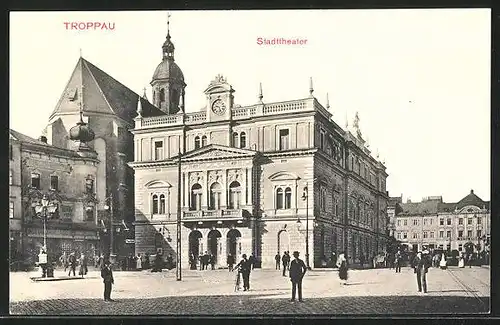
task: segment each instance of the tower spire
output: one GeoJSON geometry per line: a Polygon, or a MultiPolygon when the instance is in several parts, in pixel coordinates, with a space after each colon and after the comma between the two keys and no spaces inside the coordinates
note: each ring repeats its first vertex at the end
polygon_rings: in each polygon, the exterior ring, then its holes
{"type": "Polygon", "coordinates": [[[79,107],[80,123],[83,124],[84,124],[83,119],[83,89],[84,87],[82,83],[80,90],[79,107]]]}
{"type": "Polygon", "coordinates": [[[174,45],[171,40],[170,31],[170,18],[171,16],[169,12],[167,15],[167,34],[166,39],[162,47],[163,53],[163,58],[166,59],[174,61],[174,52],[175,48],[174,45]]]}
{"type": "Polygon", "coordinates": [[[262,87],[262,83],[259,83],[259,95],[258,97],[260,102],[262,103],[263,95],[262,87]]]}
{"type": "Polygon", "coordinates": [[[313,91],[314,93],[313,84],[313,80],[311,76],[310,79],[310,86],[309,90],[310,94],[310,97],[313,97],[313,91]]]}
{"type": "Polygon", "coordinates": [[[171,14],[169,13],[167,13],[167,36],[171,35],[169,33],[169,24],[170,24],[169,20],[171,16],[171,14]]]}
{"type": "Polygon", "coordinates": [[[146,87],[144,87],[143,90],[143,96],[142,97],[147,100],[149,100],[147,98],[146,91],[146,87]]]}

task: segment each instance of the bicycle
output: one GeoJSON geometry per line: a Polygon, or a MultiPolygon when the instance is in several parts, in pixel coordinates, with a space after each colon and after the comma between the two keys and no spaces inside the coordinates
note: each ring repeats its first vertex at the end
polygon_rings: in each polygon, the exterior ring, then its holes
{"type": "Polygon", "coordinates": [[[240,290],[241,279],[240,274],[242,273],[238,270],[236,277],[235,286],[235,292],[240,290]]]}

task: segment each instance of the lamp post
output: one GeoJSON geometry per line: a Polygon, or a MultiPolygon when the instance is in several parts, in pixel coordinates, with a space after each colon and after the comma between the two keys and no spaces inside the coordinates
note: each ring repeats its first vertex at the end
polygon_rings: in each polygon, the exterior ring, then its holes
{"type": "MultiPolygon", "coordinates": [[[[311,269],[309,261],[309,225],[308,200],[308,183],[307,183],[302,195],[302,200],[306,202],[306,251],[305,256],[307,269],[311,269]]],[[[300,225],[300,219],[298,219],[296,224],[300,225]]]]}
{"type": "Polygon", "coordinates": [[[182,214],[181,205],[181,152],[179,146],[178,159],[178,184],[177,189],[178,187],[177,198],[177,251],[176,262],[177,260],[176,275],[176,280],[181,282],[182,278],[182,273],[181,266],[182,268],[181,259],[181,212],[182,214]]]}
{"type": "Polygon", "coordinates": [[[47,245],[47,229],[46,225],[48,217],[50,213],[54,213],[56,211],[53,211],[54,205],[49,201],[48,196],[44,194],[40,202],[36,206],[36,210],[37,214],[43,221],[43,249],[39,256],[39,262],[42,267],[42,277],[48,276],[49,277],[53,277],[53,273],[48,269],[51,269],[50,262],[48,258],[47,245]]]}
{"type": "Polygon", "coordinates": [[[113,195],[112,192],[108,198],[109,202],[109,206],[107,203],[104,207],[109,213],[110,226],[109,239],[109,253],[110,263],[112,259],[112,255],[114,258],[114,242],[113,244],[114,239],[114,235],[113,220],[114,222],[113,213],[113,195]]]}

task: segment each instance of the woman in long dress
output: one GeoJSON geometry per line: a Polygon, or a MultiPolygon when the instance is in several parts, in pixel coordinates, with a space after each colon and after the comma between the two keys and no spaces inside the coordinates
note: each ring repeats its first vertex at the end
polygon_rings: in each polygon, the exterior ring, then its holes
{"type": "Polygon", "coordinates": [[[344,251],[339,255],[337,262],[337,266],[339,269],[339,277],[341,281],[341,284],[344,285],[346,284],[348,277],[348,273],[347,262],[344,251]]]}
{"type": "Polygon", "coordinates": [[[136,269],[140,271],[141,269],[142,271],[142,258],[140,254],[141,253],[139,253],[136,258],[136,269]]]}
{"type": "Polygon", "coordinates": [[[465,267],[465,263],[464,256],[465,255],[461,254],[459,260],[458,266],[459,268],[463,268],[465,267]]]}

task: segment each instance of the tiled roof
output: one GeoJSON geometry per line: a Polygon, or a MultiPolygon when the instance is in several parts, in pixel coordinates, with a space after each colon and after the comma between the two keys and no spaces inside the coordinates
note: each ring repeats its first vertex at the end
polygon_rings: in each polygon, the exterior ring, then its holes
{"type": "Polygon", "coordinates": [[[460,209],[466,206],[476,206],[480,208],[483,208],[486,204],[484,201],[475,194],[474,193],[472,189],[470,193],[471,194],[469,194],[457,203],[457,209],[460,209]]]}
{"type": "Polygon", "coordinates": [[[486,202],[481,199],[471,191],[472,192],[457,203],[445,203],[439,200],[426,200],[421,202],[409,203],[404,203],[400,204],[403,210],[401,214],[405,215],[434,214],[440,212],[453,212],[461,209],[466,206],[470,205],[479,207],[481,209],[485,208],[490,210],[490,202],[486,202]]]}
{"type": "Polygon", "coordinates": [[[44,153],[50,153],[68,157],[73,158],[81,158],[75,151],[63,148],[57,147],[52,145],[33,138],[21,133],[11,129],[9,129],[11,136],[17,140],[25,144],[30,144],[35,146],[44,153]]]}
{"type": "Polygon", "coordinates": [[[439,201],[424,201],[422,202],[408,203],[404,203],[400,204],[400,205],[403,210],[402,214],[412,215],[425,214],[434,214],[438,212],[438,207],[439,201]]]}
{"type": "Polygon", "coordinates": [[[455,211],[456,203],[439,203],[438,208],[438,212],[451,212],[455,211]]]}
{"type": "MultiPolygon", "coordinates": [[[[139,95],[134,92],[88,61],[82,58],[80,58],[60,99],[51,116],[60,113],[78,113],[81,103],[84,111],[106,114],[113,114],[131,123],[137,114],[136,112],[139,95]]],[[[144,117],[164,115],[162,111],[144,99],[141,99],[142,108],[144,117]]]]}

